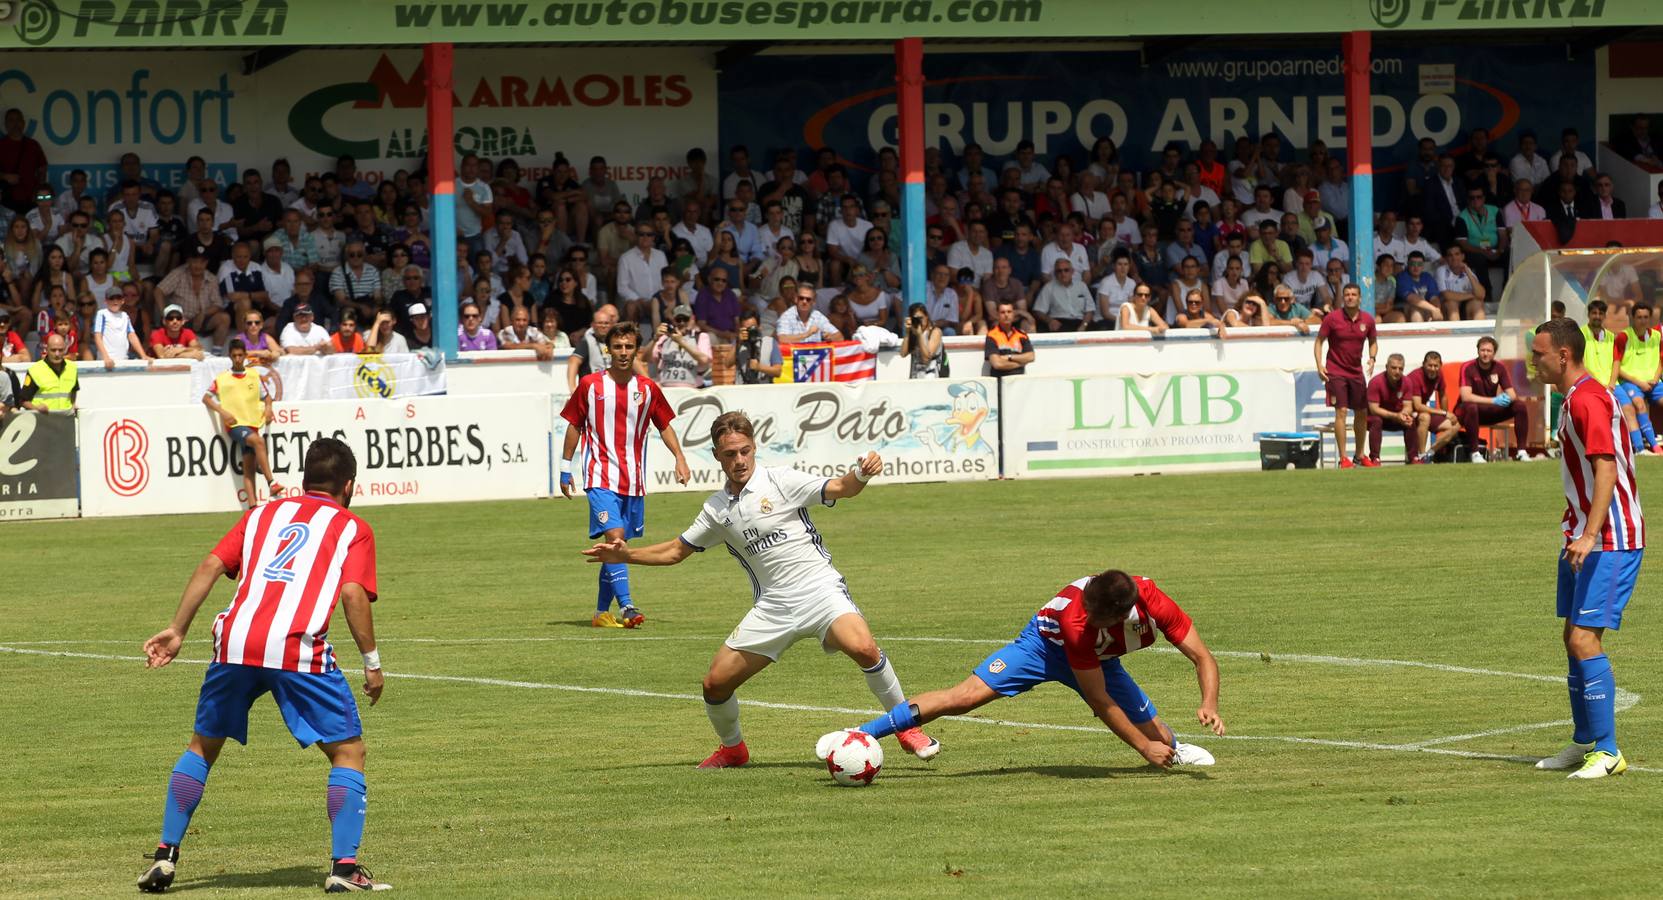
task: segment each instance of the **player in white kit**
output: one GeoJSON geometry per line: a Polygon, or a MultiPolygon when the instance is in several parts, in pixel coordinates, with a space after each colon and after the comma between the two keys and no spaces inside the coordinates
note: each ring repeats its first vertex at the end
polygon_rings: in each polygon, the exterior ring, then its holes
{"type": "MultiPolygon", "coordinates": [[[[722,744],[699,768],[724,768],[744,765],[750,758],[741,734],[736,689],[798,641],[813,636],[827,653],[842,652],[859,664],[873,693],[887,709],[905,698],[888,657],[879,649],[809,516],[808,507],[858,495],[883,466],[876,452],[865,455],[854,470],[838,478],[818,478],[784,467],[757,467],[753,426],[743,412],[728,412],[713,421],[710,442],[727,479],[724,488],[711,495],[692,525],[678,538],[645,548],[631,548],[622,539],[598,543],[583,553],[593,562],[672,566],[709,547],[724,545],[749,575],[755,605],[720,647],[702,684],[707,714],[722,744]]],[[[924,760],[935,756],[941,746],[916,727],[895,734],[903,748],[924,760]]]]}

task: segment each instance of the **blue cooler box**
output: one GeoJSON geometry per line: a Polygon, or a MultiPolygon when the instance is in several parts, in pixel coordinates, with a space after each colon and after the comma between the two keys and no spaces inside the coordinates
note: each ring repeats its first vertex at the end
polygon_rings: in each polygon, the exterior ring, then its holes
{"type": "Polygon", "coordinates": [[[1270,432],[1254,434],[1260,445],[1261,465],[1263,470],[1281,470],[1290,468],[1311,469],[1317,468],[1321,453],[1321,436],[1314,432],[1270,432]]]}

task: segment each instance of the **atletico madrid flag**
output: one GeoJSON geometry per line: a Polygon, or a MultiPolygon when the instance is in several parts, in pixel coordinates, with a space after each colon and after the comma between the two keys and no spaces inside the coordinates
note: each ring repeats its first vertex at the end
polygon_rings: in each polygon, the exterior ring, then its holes
{"type": "Polygon", "coordinates": [[[789,361],[790,380],[797,383],[810,382],[850,382],[876,379],[877,354],[867,352],[859,341],[791,344],[782,346],[782,356],[789,361]]]}

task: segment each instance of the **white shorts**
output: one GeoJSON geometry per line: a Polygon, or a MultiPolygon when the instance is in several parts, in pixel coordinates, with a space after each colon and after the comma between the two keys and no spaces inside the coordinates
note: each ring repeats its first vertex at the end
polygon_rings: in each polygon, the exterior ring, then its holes
{"type": "Polygon", "coordinates": [[[811,636],[816,637],[827,654],[837,652],[826,645],[826,636],[833,622],[847,614],[861,615],[843,583],[827,586],[811,598],[792,602],[787,606],[770,604],[754,606],[723,643],[731,649],[759,654],[775,662],[793,643],[811,636]]]}

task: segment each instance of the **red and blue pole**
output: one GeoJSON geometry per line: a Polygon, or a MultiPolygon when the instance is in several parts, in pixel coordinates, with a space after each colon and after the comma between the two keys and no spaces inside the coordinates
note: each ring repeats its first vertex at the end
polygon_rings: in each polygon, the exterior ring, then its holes
{"type": "Polygon", "coordinates": [[[448,359],[455,359],[458,352],[458,299],[456,257],[457,230],[455,216],[455,166],[453,142],[453,73],[454,51],[452,43],[431,43],[425,46],[423,59],[427,82],[428,177],[431,193],[431,218],[433,254],[432,312],[437,345],[448,359]]]}

